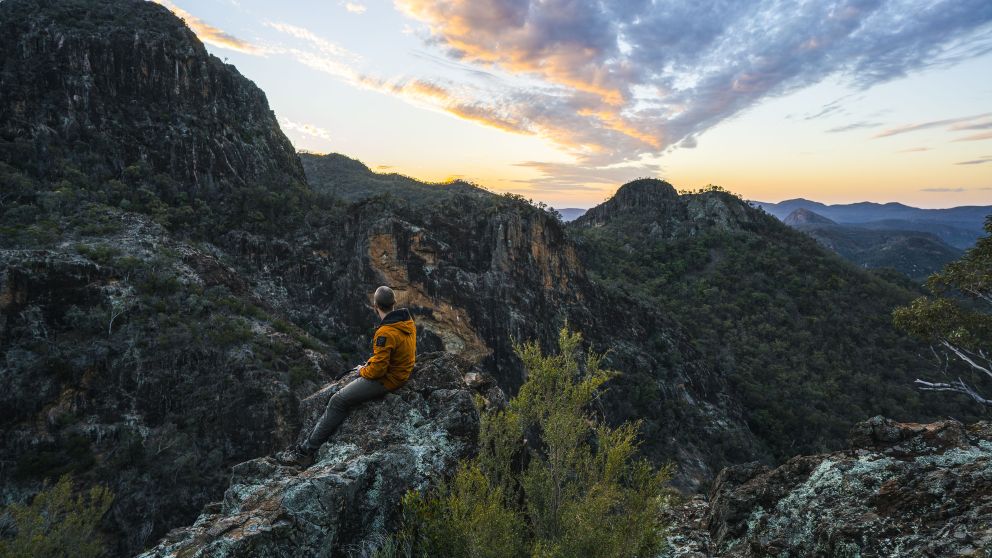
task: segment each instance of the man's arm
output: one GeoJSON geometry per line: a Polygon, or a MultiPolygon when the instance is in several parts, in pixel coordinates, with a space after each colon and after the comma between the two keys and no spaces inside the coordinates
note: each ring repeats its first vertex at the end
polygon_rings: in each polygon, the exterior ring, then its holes
{"type": "Polygon", "coordinates": [[[366,363],[359,371],[360,375],[367,379],[377,379],[383,377],[387,371],[391,355],[395,342],[391,337],[384,335],[377,335],[373,344],[373,354],[366,363]]]}

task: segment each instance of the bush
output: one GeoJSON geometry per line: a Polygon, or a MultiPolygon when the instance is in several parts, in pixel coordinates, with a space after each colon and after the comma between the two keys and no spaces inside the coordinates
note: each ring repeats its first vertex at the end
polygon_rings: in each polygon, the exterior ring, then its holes
{"type": "Polygon", "coordinates": [[[628,557],[656,555],[663,543],[664,527],[661,514],[671,497],[669,467],[658,470],[636,454],[638,424],[626,423],[614,429],[601,423],[588,409],[612,374],[600,368],[599,355],[578,359],[580,335],[563,329],[559,340],[560,354],[545,357],[534,342],[515,347],[528,372],[528,379],[506,409],[482,417],[478,456],[461,464],[453,478],[428,494],[409,493],[404,500],[404,528],[390,544],[392,555],[480,557],[542,556],[628,557]]]}
{"type": "Polygon", "coordinates": [[[104,552],[102,541],[97,531],[98,524],[111,505],[113,497],[109,490],[101,486],[95,486],[86,493],[73,497],[71,479],[66,474],[55,485],[47,487],[37,494],[29,505],[11,504],[1,515],[8,515],[15,525],[16,533],[12,538],[0,540],[0,558],[59,557],[87,558],[101,556],[104,552]]]}

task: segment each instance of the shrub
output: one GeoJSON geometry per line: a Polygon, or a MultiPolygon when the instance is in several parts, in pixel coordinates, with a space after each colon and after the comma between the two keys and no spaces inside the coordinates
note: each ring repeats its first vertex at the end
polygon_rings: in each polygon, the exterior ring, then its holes
{"type": "Polygon", "coordinates": [[[602,423],[588,409],[612,374],[600,368],[600,355],[577,358],[581,335],[561,330],[558,355],[544,356],[535,342],[515,347],[527,370],[528,379],[506,409],[482,417],[478,456],[461,464],[453,478],[428,494],[409,493],[404,500],[404,527],[391,543],[392,555],[471,557],[482,556],[600,557],[656,556],[663,543],[664,527],[661,514],[672,495],[666,484],[670,477],[669,467],[658,470],[636,454],[638,424],[626,423],[614,429],[602,423]]]}
{"type": "Polygon", "coordinates": [[[0,556],[7,558],[56,557],[86,558],[101,556],[104,552],[103,545],[96,528],[113,501],[113,496],[107,488],[98,485],[83,493],[73,497],[70,477],[66,474],[53,486],[48,486],[36,495],[29,505],[11,504],[1,515],[9,515],[15,526],[16,534],[11,538],[0,540],[0,556]]]}

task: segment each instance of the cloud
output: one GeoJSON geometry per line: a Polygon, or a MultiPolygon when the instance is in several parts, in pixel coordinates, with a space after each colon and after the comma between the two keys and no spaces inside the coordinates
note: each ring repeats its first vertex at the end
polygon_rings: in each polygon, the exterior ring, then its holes
{"type": "Polygon", "coordinates": [[[922,152],[931,150],[933,148],[927,147],[915,147],[913,148],[909,148],[900,150],[897,152],[903,153],[922,152]]]}
{"type": "Polygon", "coordinates": [[[969,188],[959,187],[955,188],[947,187],[937,187],[933,188],[925,188],[918,191],[925,192],[948,193],[957,193],[975,191],[985,191],[992,190],[992,187],[985,187],[969,188]]]}
{"type": "Polygon", "coordinates": [[[419,50],[413,50],[409,53],[415,57],[429,61],[445,68],[459,70],[473,76],[491,80],[499,80],[493,73],[478,69],[471,65],[457,62],[426,52],[419,50]]]}
{"type": "Polygon", "coordinates": [[[168,0],[152,0],[165,7],[184,20],[186,24],[197,36],[203,43],[252,55],[260,55],[265,53],[265,49],[259,46],[238,38],[222,30],[207,23],[190,13],[180,8],[168,0]]]}
{"type": "Polygon", "coordinates": [[[992,128],[992,118],[983,121],[973,122],[964,122],[952,125],[949,129],[954,131],[967,130],[979,130],[992,128]]]}
{"type": "Polygon", "coordinates": [[[645,177],[659,177],[662,171],[661,166],[654,164],[639,164],[602,167],[590,167],[576,164],[530,161],[516,164],[519,166],[533,169],[539,173],[539,178],[516,180],[517,183],[529,185],[528,190],[583,191],[600,191],[606,193],[610,191],[618,184],[645,177]]]}
{"type": "Polygon", "coordinates": [[[355,60],[360,59],[357,55],[317,35],[308,29],[281,22],[265,22],[265,26],[272,28],[276,30],[307,42],[314,46],[322,53],[327,55],[355,60]]]}
{"type": "Polygon", "coordinates": [[[861,121],[825,130],[829,133],[836,133],[849,131],[866,128],[872,128],[880,126],[882,124],[875,122],[861,121]]]}
{"type": "Polygon", "coordinates": [[[958,165],[974,165],[987,163],[992,162],[992,156],[984,156],[974,160],[963,161],[954,164],[958,165]]]}
{"type": "Polygon", "coordinates": [[[985,133],[980,133],[966,136],[955,139],[954,141],[976,141],[983,140],[992,139],[992,132],[983,132],[985,133]]]}
{"type": "Polygon", "coordinates": [[[348,2],[344,4],[346,10],[351,13],[358,14],[362,14],[368,9],[365,5],[357,3],[348,2]]]}
{"type": "Polygon", "coordinates": [[[285,117],[280,117],[279,120],[280,124],[283,129],[295,131],[303,134],[326,140],[332,139],[330,133],[326,130],[311,124],[295,122],[285,117]]]}
{"type": "Polygon", "coordinates": [[[981,119],[987,117],[990,113],[932,121],[922,123],[905,125],[885,130],[872,137],[879,138],[892,136],[925,129],[948,126],[950,130],[957,129],[963,129],[954,127],[972,122],[977,119],[981,119]]]}
{"type": "Polygon", "coordinates": [[[406,78],[385,78],[364,72],[355,67],[362,61],[359,56],[317,35],[308,29],[280,22],[266,22],[267,26],[302,41],[305,48],[279,46],[269,48],[268,52],[284,54],[313,69],[336,77],[356,87],[398,97],[417,105],[437,110],[471,121],[510,132],[530,134],[535,133],[530,125],[519,118],[500,109],[497,105],[473,100],[441,83],[424,79],[406,78]]]}
{"type": "MultiPolygon", "coordinates": [[[[463,102],[483,113],[500,115],[496,122],[514,122],[514,128],[555,140],[584,164],[598,167],[661,153],[674,146],[688,146],[710,128],[768,98],[801,89],[833,75],[861,90],[929,67],[943,67],[992,51],[992,4],[986,0],[828,0],[784,9],[778,1],[691,0],[603,2],[594,0],[395,0],[397,7],[429,28],[427,43],[451,59],[491,72],[501,71],[528,83],[500,83],[480,91],[459,90],[463,102]]],[[[806,118],[843,114],[844,97],[806,118]]]]}

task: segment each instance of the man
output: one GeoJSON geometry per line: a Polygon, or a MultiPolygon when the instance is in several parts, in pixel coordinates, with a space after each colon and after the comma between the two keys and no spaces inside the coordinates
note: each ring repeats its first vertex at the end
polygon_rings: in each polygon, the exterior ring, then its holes
{"type": "Polygon", "coordinates": [[[323,413],[306,440],[295,449],[277,455],[278,460],[285,463],[307,466],[311,463],[313,454],[334,432],[346,417],[351,409],[360,403],[381,397],[405,384],[414,368],[416,348],[416,328],[410,312],[406,308],[394,310],[395,294],[389,286],[380,286],[375,292],[373,298],[373,308],[381,321],[373,337],[373,354],[364,365],[358,367],[359,377],[346,385],[331,397],[323,413]]]}

